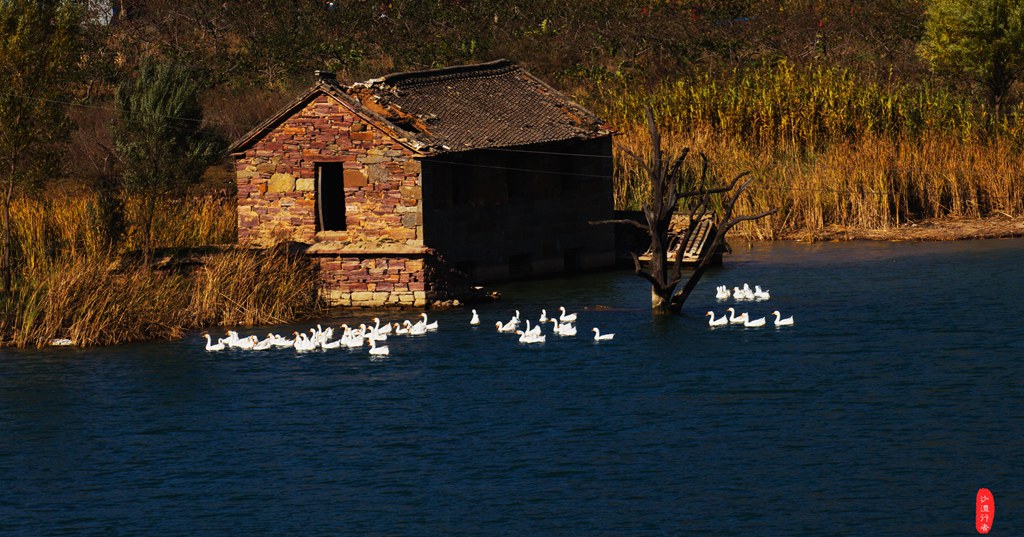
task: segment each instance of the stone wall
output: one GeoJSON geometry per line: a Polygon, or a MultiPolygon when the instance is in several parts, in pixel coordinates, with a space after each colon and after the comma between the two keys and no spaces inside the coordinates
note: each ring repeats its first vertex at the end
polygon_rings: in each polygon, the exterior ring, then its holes
{"type": "Polygon", "coordinates": [[[316,256],[321,274],[321,295],[329,305],[351,307],[401,306],[408,307],[425,307],[434,297],[428,291],[426,260],[421,257],[362,255],[328,255],[316,256]]]}
{"type": "Polygon", "coordinates": [[[323,93],[291,115],[237,157],[236,166],[238,193],[238,231],[240,243],[264,247],[283,241],[293,241],[309,244],[319,240],[328,240],[346,244],[376,244],[385,249],[388,244],[423,246],[420,174],[420,163],[412,158],[415,152],[366,122],[346,106],[323,93]],[[345,231],[316,231],[316,166],[321,163],[342,163],[344,180],[345,231]]]}

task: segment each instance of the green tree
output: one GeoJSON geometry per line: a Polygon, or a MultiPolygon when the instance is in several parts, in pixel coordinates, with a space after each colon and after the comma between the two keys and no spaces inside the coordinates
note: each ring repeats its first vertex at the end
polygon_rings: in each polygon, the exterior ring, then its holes
{"type": "Polygon", "coordinates": [[[924,35],[918,51],[938,72],[954,76],[968,76],[987,90],[990,104],[998,117],[1014,83],[1024,71],[1024,0],[933,0],[927,7],[924,35]]]}
{"type": "Polygon", "coordinates": [[[202,87],[185,67],[174,63],[158,63],[148,59],[143,62],[137,77],[120,85],[116,94],[116,101],[120,114],[120,120],[114,128],[115,148],[123,168],[122,181],[127,194],[139,197],[142,203],[139,225],[141,229],[144,256],[148,262],[153,247],[153,223],[157,201],[163,197],[181,195],[190,186],[198,182],[204,171],[217,156],[222,143],[202,127],[202,110],[198,100],[202,87]]]}
{"type": "Polygon", "coordinates": [[[3,236],[2,259],[5,296],[10,294],[13,280],[11,203],[16,194],[39,183],[56,168],[60,144],[65,141],[71,127],[61,102],[66,101],[80,51],[79,30],[79,14],[72,2],[44,2],[33,0],[5,0],[0,3],[0,177],[2,181],[3,236]]]}

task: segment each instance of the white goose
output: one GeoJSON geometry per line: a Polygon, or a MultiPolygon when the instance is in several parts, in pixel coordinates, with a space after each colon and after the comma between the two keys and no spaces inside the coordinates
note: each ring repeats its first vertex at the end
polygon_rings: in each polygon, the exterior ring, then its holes
{"type": "Polygon", "coordinates": [[[217,344],[212,344],[211,336],[207,333],[202,334],[204,335],[207,341],[205,348],[205,350],[210,351],[221,351],[225,349],[226,345],[222,340],[218,340],[217,344]]]}
{"type": "Polygon", "coordinates": [[[730,307],[726,311],[730,312],[729,321],[730,324],[740,324],[744,323],[749,320],[747,311],[736,317],[734,308],[730,307]]]}
{"type": "Polygon", "coordinates": [[[546,340],[546,335],[539,334],[535,332],[529,331],[530,332],[517,330],[516,329],[515,333],[521,336],[517,339],[521,343],[527,344],[536,343],[544,343],[546,340]]]}
{"type": "Polygon", "coordinates": [[[265,350],[269,349],[273,346],[274,340],[272,334],[268,334],[267,338],[261,341],[259,341],[253,346],[252,350],[265,350]]]}
{"type": "Polygon", "coordinates": [[[762,290],[759,285],[755,285],[755,288],[753,294],[755,300],[760,301],[770,300],[770,294],[768,290],[762,290]]]}
{"type": "Polygon", "coordinates": [[[394,333],[397,335],[409,335],[409,329],[404,327],[403,327],[397,323],[394,323],[394,333]]]}
{"type": "Polygon", "coordinates": [[[218,340],[219,342],[223,342],[229,347],[233,347],[236,342],[240,339],[238,333],[234,331],[228,330],[226,333],[226,337],[218,340]]]}
{"type": "Polygon", "coordinates": [[[405,320],[406,326],[409,335],[422,335],[426,334],[427,330],[427,326],[422,322],[417,322],[416,324],[412,324],[410,320],[405,320]]]}
{"type": "Polygon", "coordinates": [[[375,356],[386,355],[390,354],[388,346],[376,346],[375,340],[371,339],[370,342],[370,347],[369,354],[375,356]]]}
{"type": "Polygon", "coordinates": [[[569,323],[577,321],[577,313],[567,314],[565,306],[560,306],[561,314],[559,317],[559,321],[563,323],[569,323]]]}
{"type": "Polygon", "coordinates": [[[602,335],[598,327],[593,327],[592,331],[595,333],[594,340],[597,341],[605,341],[612,340],[615,335],[614,333],[604,334],[602,335]]]}
{"type": "Polygon", "coordinates": [[[729,318],[724,315],[720,318],[716,319],[713,311],[708,311],[705,315],[710,317],[708,325],[713,327],[718,326],[723,326],[729,324],[729,318]]]}
{"type": "Polygon", "coordinates": [[[363,333],[359,331],[345,327],[341,340],[342,344],[347,348],[355,348],[362,347],[365,339],[363,333]]]}
{"type": "Polygon", "coordinates": [[[557,319],[549,319],[548,323],[550,322],[554,324],[553,332],[560,336],[575,336],[577,333],[577,328],[570,323],[560,324],[557,319]]]}
{"type": "Polygon", "coordinates": [[[774,326],[778,327],[785,326],[790,326],[794,325],[794,320],[793,316],[783,319],[781,318],[781,314],[777,309],[771,313],[775,316],[774,326]]]}
{"type": "Polygon", "coordinates": [[[294,347],[296,351],[301,352],[311,351],[317,348],[317,343],[309,338],[305,333],[298,333],[295,340],[294,347]]]}
{"type": "Polygon", "coordinates": [[[503,325],[499,320],[495,324],[498,332],[507,333],[514,332],[516,329],[516,323],[517,319],[514,318],[508,322],[503,325]]]}
{"type": "Polygon", "coordinates": [[[366,332],[365,335],[366,338],[378,341],[385,341],[388,339],[388,335],[378,330],[373,327],[369,327],[366,332]]]}
{"type": "MultiPolygon", "coordinates": [[[[384,323],[386,324],[382,327],[378,328],[378,333],[385,335],[391,334],[392,332],[392,325],[389,323],[384,323]]],[[[376,317],[375,321],[379,322],[376,317]]]]}
{"type": "Polygon", "coordinates": [[[766,319],[763,317],[758,319],[746,321],[743,323],[745,327],[763,327],[766,323],[766,319]]]}
{"type": "Polygon", "coordinates": [[[472,316],[470,322],[471,325],[478,325],[480,324],[480,320],[477,311],[474,309],[472,309],[472,316]]]}
{"type": "Polygon", "coordinates": [[[428,331],[436,331],[438,328],[438,321],[431,322],[433,323],[428,322],[428,316],[424,311],[421,315],[423,319],[422,323],[428,331]]]}
{"type": "Polygon", "coordinates": [[[293,347],[294,343],[294,339],[289,340],[279,335],[273,335],[273,341],[272,346],[279,348],[284,348],[293,347]]]}
{"type": "Polygon", "coordinates": [[[548,319],[546,312],[546,309],[542,309],[541,315],[540,316],[538,320],[539,323],[545,323],[549,321],[549,317],[548,319]]]}
{"type": "Polygon", "coordinates": [[[539,324],[531,329],[530,325],[530,321],[526,319],[526,328],[524,331],[529,334],[540,335],[542,334],[542,328],[539,324]]]}
{"type": "Polygon", "coordinates": [[[259,339],[255,336],[248,336],[248,337],[237,340],[232,346],[244,350],[253,350],[259,339]]]}
{"type": "Polygon", "coordinates": [[[731,294],[727,287],[724,285],[716,287],[716,299],[721,300],[726,300],[730,298],[731,294]]]}

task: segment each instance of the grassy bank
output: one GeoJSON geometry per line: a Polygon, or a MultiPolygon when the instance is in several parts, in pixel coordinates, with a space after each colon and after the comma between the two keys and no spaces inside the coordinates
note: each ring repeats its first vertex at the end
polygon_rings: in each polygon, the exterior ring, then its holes
{"type": "MultiPolygon", "coordinates": [[[[133,341],[179,337],[185,330],[206,326],[283,323],[309,314],[317,308],[315,271],[304,259],[281,251],[254,251],[235,247],[198,251],[188,256],[189,263],[159,270],[140,262],[138,256],[127,255],[138,241],[137,230],[129,223],[123,241],[109,246],[97,223],[97,198],[84,194],[71,197],[18,202],[14,207],[16,257],[19,266],[13,294],[1,302],[0,334],[3,344],[22,347],[43,346],[55,338],[68,338],[81,345],[112,344],[133,341]]],[[[158,236],[160,246],[181,248],[233,240],[235,212],[233,202],[211,198],[169,201],[158,212],[164,223],[158,236]]],[[[132,222],[133,202],[126,206],[126,221],[132,222]]]]}
{"type": "MultiPolygon", "coordinates": [[[[622,129],[618,144],[642,152],[648,145],[642,110],[647,101],[655,106],[671,152],[687,147],[707,153],[720,176],[727,178],[742,170],[753,170],[760,180],[739,207],[748,214],[777,206],[779,214],[738,227],[737,231],[752,238],[767,239],[814,233],[832,225],[881,230],[915,220],[935,218],[979,218],[995,214],[1024,215],[1024,171],[1020,167],[1024,122],[1020,110],[1012,110],[997,120],[982,106],[947,93],[919,86],[883,85],[862,81],[845,71],[816,68],[798,69],[784,63],[731,73],[719,83],[707,76],[661,85],[647,95],[605,85],[587,97],[589,104],[622,129]]],[[[638,208],[647,188],[638,178],[636,164],[619,152],[616,161],[615,195],[617,208],[638,208]]]]}

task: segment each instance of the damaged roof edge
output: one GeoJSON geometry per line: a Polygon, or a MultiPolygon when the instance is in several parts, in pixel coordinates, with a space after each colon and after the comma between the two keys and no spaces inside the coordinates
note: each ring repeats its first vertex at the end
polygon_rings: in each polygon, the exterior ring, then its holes
{"type": "Polygon", "coordinates": [[[336,83],[331,83],[321,78],[310,88],[283,107],[270,117],[245,134],[229,147],[228,154],[237,155],[245,151],[285,121],[293,114],[305,106],[321,93],[334,99],[365,121],[375,126],[404,146],[421,154],[429,153],[429,146],[416,138],[414,134],[405,131],[350,97],[345,93],[344,88],[336,83]]]}
{"type": "MultiPolygon", "coordinates": [[[[313,86],[265,121],[244,135],[230,147],[229,152],[236,156],[248,149],[314,99],[322,92],[383,133],[421,156],[486,148],[489,143],[467,143],[464,147],[451,143],[459,139],[450,132],[436,131],[430,122],[434,114],[428,114],[429,110],[403,110],[408,90],[411,95],[438,95],[438,89],[426,89],[439,86],[450,98],[453,93],[449,84],[458,86],[463,79],[502,80],[517,80],[536,89],[525,91],[541,95],[553,110],[558,109],[571,126],[561,132],[552,132],[553,138],[488,140],[494,147],[511,146],[574,138],[579,139],[592,139],[616,132],[607,122],[560,91],[551,86],[511,60],[501,59],[495,61],[427,70],[399,72],[347,85],[339,83],[333,73],[317,71],[317,81],[313,86]]],[[[500,86],[507,82],[494,82],[500,86]]]]}

